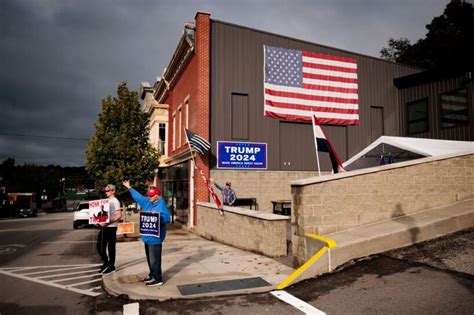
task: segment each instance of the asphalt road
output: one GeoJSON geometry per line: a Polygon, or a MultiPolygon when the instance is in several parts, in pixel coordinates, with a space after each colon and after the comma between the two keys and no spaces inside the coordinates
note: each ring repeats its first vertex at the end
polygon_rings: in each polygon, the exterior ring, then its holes
{"type": "MultiPolygon", "coordinates": [[[[352,262],[329,274],[291,286],[285,291],[311,306],[330,314],[474,314],[474,229],[469,229],[446,237],[352,262]]],[[[95,248],[97,230],[91,229],[72,230],[72,213],[55,213],[28,219],[0,220],[0,314],[122,314],[124,304],[136,302],[107,295],[101,288],[101,278],[96,273],[99,261],[95,248]]],[[[302,314],[297,308],[278,299],[269,293],[189,300],[155,301],[139,301],[140,314],[302,314]]]]}
{"type": "MultiPolygon", "coordinates": [[[[332,273],[299,283],[286,289],[289,293],[319,310],[331,314],[474,314],[474,229],[469,229],[431,241],[369,257],[349,263],[332,273]]],[[[267,293],[248,295],[192,300],[169,301],[160,303],[140,302],[141,314],[235,314],[302,314],[297,308],[285,303],[267,293]]]]}
{"type": "Polygon", "coordinates": [[[56,213],[30,218],[0,221],[0,280],[1,284],[0,297],[0,314],[92,314],[100,312],[121,314],[124,302],[118,299],[108,297],[102,289],[100,277],[97,273],[99,261],[95,248],[96,235],[98,231],[90,228],[77,230],[72,229],[72,213],[56,213]]]}

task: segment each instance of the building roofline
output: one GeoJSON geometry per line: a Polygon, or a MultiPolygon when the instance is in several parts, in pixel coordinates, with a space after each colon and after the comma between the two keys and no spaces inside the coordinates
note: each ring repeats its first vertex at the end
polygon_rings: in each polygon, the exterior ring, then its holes
{"type": "Polygon", "coordinates": [[[463,78],[467,80],[472,80],[472,73],[468,71],[444,71],[428,70],[426,71],[420,72],[396,78],[393,81],[395,86],[399,89],[401,89],[418,85],[433,82],[440,81],[451,78],[463,78]]]}
{"type": "Polygon", "coordinates": [[[346,53],[358,55],[359,56],[377,60],[396,65],[400,65],[408,67],[419,70],[425,70],[425,69],[407,64],[396,62],[389,61],[384,59],[371,56],[363,54],[338,48],[317,43],[284,35],[274,33],[241,25],[224,21],[214,19],[210,19],[211,23],[214,22],[224,24],[249,30],[269,35],[276,36],[286,39],[297,41],[307,44],[316,45],[326,48],[335,50],[346,53]]]}

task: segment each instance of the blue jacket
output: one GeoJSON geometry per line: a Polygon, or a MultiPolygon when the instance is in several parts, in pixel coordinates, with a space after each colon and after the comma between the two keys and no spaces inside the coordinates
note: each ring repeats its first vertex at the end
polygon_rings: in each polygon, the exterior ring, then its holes
{"type": "Polygon", "coordinates": [[[129,191],[133,199],[139,204],[143,211],[148,212],[160,212],[160,238],[155,237],[151,236],[142,235],[142,239],[144,243],[149,244],[161,244],[165,240],[166,236],[166,224],[169,224],[171,220],[170,214],[164,199],[162,196],[156,202],[152,203],[149,198],[144,196],[131,187],[129,191]]]}
{"type": "Polygon", "coordinates": [[[220,190],[222,194],[223,200],[224,205],[228,205],[232,206],[237,198],[235,192],[232,188],[224,187],[226,188],[222,187],[216,183],[214,183],[215,187],[219,190],[220,190]]]}

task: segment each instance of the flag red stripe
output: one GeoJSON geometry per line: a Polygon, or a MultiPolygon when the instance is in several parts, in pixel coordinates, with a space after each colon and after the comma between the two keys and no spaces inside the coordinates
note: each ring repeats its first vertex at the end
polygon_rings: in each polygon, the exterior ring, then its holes
{"type": "Polygon", "coordinates": [[[302,51],[302,55],[305,56],[315,58],[325,59],[329,60],[346,62],[351,63],[357,63],[357,60],[352,58],[336,56],[328,55],[317,53],[305,51],[302,51]]]}
{"type": "Polygon", "coordinates": [[[357,109],[348,109],[329,107],[310,106],[290,103],[277,102],[268,100],[265,100],[265,104],[268,105],[280,108],[296,109],[301,110],[307,111],[328,112],[338,113],[349,114],[359,114],[359,110],[357,109]]]}
{"type": "Polygon", "coordinates": [[[299,93],[279,91],[277,91],[269,89],[265,89],[265,94],[276,96],[292,98],[299,99],[317,101],[332,103],[354,104],[358,104],[358,99],[350,99],[334,97],[321,96],[315,95],[311,95],[299,93]]]}
{"type": "Polygon", "coordinates": [[[330,148],[334,155],[339,166],[340,167],[342,168],[342,163],[333,145],[332,144],[323,128],[320,126],[320,122],[318,118],[314,115],[314,121],[317,126],[318,124],[320,128],[326,139],[325,139],[330,147],[330,148]]]}
{"type": "MultiPolygon", "coordinates": [[[[309,116],[290,115],[286,114],[281,114],[270,111],[265,111],[264,116],[269,117],[288,120],[292,121],[311,122],[312,118],[309,116]]],[[[344,119],[324,118],[319,118],[320,122],[323,123],[339,125],[355,125],[359,124],[359,119],[344,119]]]]}
{"type": "Polygon", "coordinates": [[[222,207],[222,203],[215,193],[209,181],[205,175],[201,168],[199,168],[196,164],[196,168],[199,170],[201,177],[203,180],[211,196],[215,203],[217,208],[221,209],[222,207]]]}
{"type": "Polygon", "coordinates": [[[303,75],[304,78],[316,79],[326,81],[338,82],[347,83],[358,83],[358,79],[350,78],[337,77],[333,76],[324,75],[309,73],[304,72],[303,75]]]}
{"type": "Polygon", "coordinates": [[[344,88],[340,87],[328,86],[319,85],[307,84],[303,84],[303,88],[315,90],[324,91],[328,91],[344,93],[351,93],[358,94],[358,89],[344,88]]]}
{"type": "Polygon", "coordinates": [[[357,69],[348,68],[344,67],[328,65],[320,64],[315,63],[303,62],[303,72],[305,67],[306,68],[319,69],[326,70],[337,71],[341,72],[352,73],[357,73],[357,69]]]}

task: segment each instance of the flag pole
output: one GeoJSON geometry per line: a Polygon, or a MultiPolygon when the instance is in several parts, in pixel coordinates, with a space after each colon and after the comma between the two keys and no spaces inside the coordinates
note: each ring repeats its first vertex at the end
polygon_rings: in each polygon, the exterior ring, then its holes
{"type": "Polygon", "coordinates": [[[188,146],[191,156],[193,164],[193,167],[196,168],[196,164],[194,159],[193,152],[191,149],[191,146],[189,142],[188,135],[186,131],[186,129],[187,128],[183,127],[185,135],[186,135],[186,139],[188,146]]]}
{"type": "Polygon", "coordinates": [[[319,157],[318,150],[317,139],[315,125],[316,125],[315,118],[314,114],[312,114],[312,121],[313,133],[313,137],[315,145],[316,155],[317,160],[318,176],[321,176],[320,167],[319,157]]]}
{"type": "Polygon", "coordinates": [[[194,225],[194,221],[193,223],[194,217],[194,176],[195,172],[194,171],[197,167],[194,158],[193,151],[191,150],[191,146],[189,142],[188,135],[185,127],[183,127],[191,157],[192,161],[192,167],[190,171],[190,200],[191,205],[190,214],[190,218],[188,224],[191,229],[194,225]]]}

